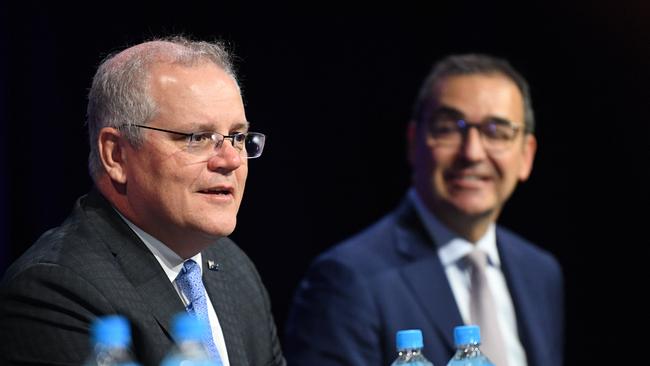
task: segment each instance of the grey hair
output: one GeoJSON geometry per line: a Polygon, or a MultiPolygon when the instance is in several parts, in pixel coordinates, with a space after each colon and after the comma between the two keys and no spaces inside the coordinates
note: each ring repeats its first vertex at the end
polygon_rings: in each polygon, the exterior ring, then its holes
{"type": "Polygon", "coordinates": [[[522,95],[524,107],[524,129],[525,133],[534,133],[535,125],[534,114],[529,85],[523,76],[516,70],[510,64],[507,60],[483,54],[464,54],[462,55],[452,55],[446,57],[435,64],[426,78],[421,87],[413,109],[412,119],[419,124],[425,117],[431,102],[435,102],[434,92],[436,84],[445,78],[453,76],[480,74],[500,74],[510,79],[518,88],[522,95]]]}
{"type": "Polygon", "coordinates": [[[215,42],[193,41],[180,36],[158,39],[136,45],[106,57],[100,64],[92,82],[88,97],[87,119],[90,147],[88,167],[91,176],[95,181],[103,170],[99,155],[97,140],[101,129],[107,127],[120,128],[128,142],[136,148],[142,145],[142,133],[139,128],[132,126],[137,124],[146,125],[155,115],[157,107],[149,92],[150,69],[155,64],[175,64],[185,66],[192,66],[207,62],[211,62],[220,67],[238,83],[232,61],[233,57],[223,42],[215,42]]]}

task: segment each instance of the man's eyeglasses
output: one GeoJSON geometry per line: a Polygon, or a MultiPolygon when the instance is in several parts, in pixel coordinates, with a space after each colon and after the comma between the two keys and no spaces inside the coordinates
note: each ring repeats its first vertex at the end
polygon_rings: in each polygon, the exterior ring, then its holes
{"type": "Polygon", "coordinates": [[[233,147],[239,151],[242,157],[250,159],[261,156],[264,146],[266,137],[263,133],[250,132],[225,135],[212,131],[208,131],[192,133],[186,133],[164,129],[136,124],[131,125],[124,125],[124,127],[132,126],[147,129],[175,134],[185,136],[187,141],[187,148],[189,152],[204,155],[208,155],[212,152],[220,148],[223,144],[224,140],[229,139],[233,147]]]}
{"type": "Polygon", "coordinates": [[[502,151],[508,149],[516,138],[522,127],[504,119],[494,118],[477,123],[470,122],[465,119],[444,113],[436,116],[431,121],[429,125],[429,132],[435,144],[441,146],[457,147],[461,145],[470,128],[475,127],[479,132],[485,149],[491,151],[502,151]]]}

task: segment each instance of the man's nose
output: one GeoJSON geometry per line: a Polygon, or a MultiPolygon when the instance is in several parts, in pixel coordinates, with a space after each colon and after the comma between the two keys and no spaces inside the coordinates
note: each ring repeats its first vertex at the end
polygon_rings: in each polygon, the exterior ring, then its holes
{"type": "Polygon", "coordinates": [[[208,168],[213,171],[231,171],[237,169],[242,163],[243,158],[240,150],[234,147],[231,139],[224,139],[216,148],[215,153],[208,160],[208,168]]]}
{"type": "Polygon", "coordinates": [[[483,139],[479,130],[474,126],[469,126],[464,136],[461,147],[460,152],[462,155],[470,161],[478,161],[484,159],[486,156],[486,152],[484,144],[483,139]]]}

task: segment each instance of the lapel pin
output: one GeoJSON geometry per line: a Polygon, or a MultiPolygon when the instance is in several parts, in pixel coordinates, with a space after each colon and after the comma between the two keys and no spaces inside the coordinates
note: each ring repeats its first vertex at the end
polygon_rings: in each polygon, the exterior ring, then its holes
{"type": "Polygon", "coordinates": [[[219,263],[216,263],[212,260],[207,260],[207,265],[209,270],[214,271],[218,271],[220,270],[220,266],[219,263]]]}

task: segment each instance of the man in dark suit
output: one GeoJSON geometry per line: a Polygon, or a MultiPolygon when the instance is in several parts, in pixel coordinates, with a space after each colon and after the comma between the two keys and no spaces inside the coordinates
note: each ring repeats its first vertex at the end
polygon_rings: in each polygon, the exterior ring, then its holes
{"type": "Polygon", "coordinates": [[[174,315],[187,310],[207,319],[211,333],[206,339],[206,348],[224,365],[284,365],[267,294],[252,262],[227,236],[233,231],[247,176],[247,159],[261,156],[266,136],[249,131],[240,91],[228,54],[221,44],[174,38],[148,42],[131,47],[104,60],[97,71],[89,94],[88,121],[91,150],[88,166],[96,187],[77,201],[72,213],[61,226],[45,233],[5,274],[0,291],[0,364],[37,364],[80,365],[90,353],[89,324],[100,315],[121,314],[129,320],[132,328],[134,354],[145,365],[157,365],[174,344],[169,323],[174,315]],[[178,282],[185,273],[196,270],[203,279],[193,291],[188,291],[178,282]]]}
{"type": "Polygon", "coordinates": [[[485,352],[499,366],[538,366],[561,365],[563,361],[563,281],[559,265],[550,255],[513,233],[495,224],[499,214],[519,181],[525,181],[531,172],[536,147],[532,106],[527,83],[506,61],[485,55],[459,55],[446,58],[435,65],[421,88],[408,129],[409,159],[414,172],[413,185],[398,208],[366,230],[323,254],[314,262],[297,291],[286,328],[285,351],[289,365],[388,365],[396,358],[395,335],[399,329],[420,328],[424,336],[424,354],[436,365],[445,365],[454,353],[453,328],[459,324],[480,323],[484,337],[485,352]],[[476,256],[483,258],[482,268],[471,260],[476,256]]]}

